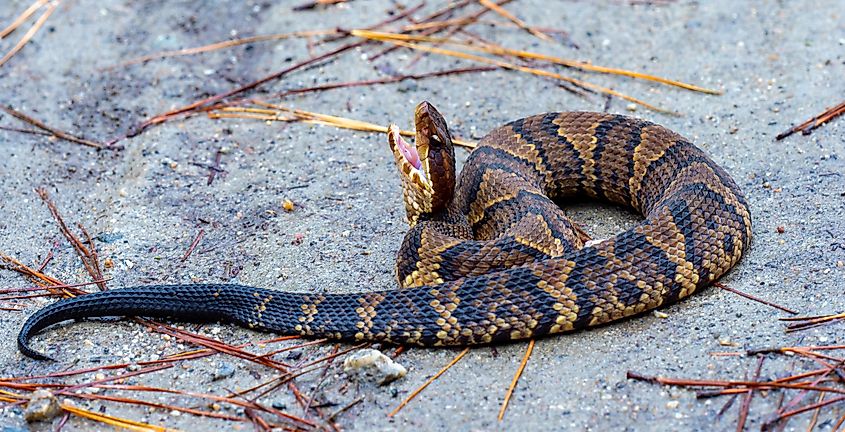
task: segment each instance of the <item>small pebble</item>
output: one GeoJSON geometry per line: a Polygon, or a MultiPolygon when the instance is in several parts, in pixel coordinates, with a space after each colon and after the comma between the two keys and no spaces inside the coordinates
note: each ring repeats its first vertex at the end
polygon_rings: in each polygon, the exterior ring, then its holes
{"type": "Polygon", "coordinates": [[[626,107],[626,111],[627,110],[631,112],[635,112],[637,109],[637,105],[633,103],[629,103],[626,107]]]}
{"type": "Polygon", "coordinates": [[[654,311],[653,314],[655,317],[663,319],[668,318],[669,316],[668,314],[660,311],[654,311]]]}
{"type": "Polygon", "coordinates": [[[406,375],[407,371],[405,367],[397,363],[379,351],[374,349],[363,349],[350,354],[344,361],[344,370],[348,375],[364,379],[382,385],[387,384],[406,375]]]}
{"type": "Polygon", "coordinates": [[[52,393],[46,390],[35,390],[26,406],[24,414],[25,419],[29,422],[44,421],[52,419],[60,413],[61,409],[58,401],[52,393]]]}
{"type": "Polygon", "coordinates": [[[785,232],[785,227],[783,226],[778,226],[776,229],[777,233],[782,234],[785,232]]]}
{"type": "Polygon", "coordinates": [[[294,202],[289,199],[285,199],[282,204],[282,208],[287,212],[291,212],[295,209],[295,205],[294,202]]]}
{"type": "Polygon", "coordinates": [[[679,401],[677,400],[672,400],[674,401],[667,402],[666,407],[670,409],[676,409],[679,405],[679,401]]]}
{"type": "Polygon", "coordinates": [[[225,362],[220,362],[212,377],[212,381],[217,381],[231,377],[235,374],[235,367],[229,363],[225,362]]]}

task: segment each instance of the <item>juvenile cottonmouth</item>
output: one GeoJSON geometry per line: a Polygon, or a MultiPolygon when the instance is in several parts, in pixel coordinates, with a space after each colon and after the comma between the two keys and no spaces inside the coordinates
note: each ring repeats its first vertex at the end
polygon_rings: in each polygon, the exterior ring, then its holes
{"type": "Polygon", "coordinates": [[[751,240],[751,223],[747,203],[733,179],[698,148],[674,132],[649,122],[611,114],[580,112],[546,113],[514,121],[490,132],[469,156],[457,180],[452,140],[443,117],[426,101],[416,107],[416,146],[404,142],[394,126],[389,131],[389,142],[402,178],[406,210],[411,228],[405,237],[397,259],[398,289],[347,294],[297,293],[226,284],[153,285],[113,290],[62,300],[36,312],[24,325],[18,337],[19,350],[30,358],[47,358],[27,346],[31,335],[52,324],[74,318],[131,315],[205,321],[221,320],[257,329],[308,336],[429,346],[485,344],[549,335],[606,323],[678,301],[723,275],[736,264],[751,240]],[[569,221],[557,204],[576,196],[587,196],[629,206],[644,216],[643,222],[607,240],[585,244],[586,236],[569,221]]]}

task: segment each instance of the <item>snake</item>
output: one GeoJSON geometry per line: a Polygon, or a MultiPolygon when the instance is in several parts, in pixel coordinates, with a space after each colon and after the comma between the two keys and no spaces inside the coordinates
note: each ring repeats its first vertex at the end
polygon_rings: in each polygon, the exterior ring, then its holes
{"type": "Polygon", "coordinates": [[[396,259],[397,288],[343,293],[293,292],[233,284],[203,283],[141,286],[97,292],[57,301],[31,314],[18,334],[18,348],[24,355],[37,359],[50,359],[27,344],[31,337],[43,329],[66,320],[110,316],[167,317],[185,321],[230,323],[257,330],[309,337],[432,347],[496,344],[569,332],[609,323],[677,302],[719,279],[738,263],[751,242],[751,219],[747,201],[734,180],[701,149],[672,130],[644,120],[608,113],[582,112],[549,112],[512,121],[489,132],[468,155],[458,176],[454,141],[444,118],[432,104],[421,101],[414,113],[414,143],[405,142],[397,125],[388,127],[387,139],[401,178],[403,200],[409,225],[396,259]],[[640,222],[610,238],[594,240],[563,211],[565,204],[584,199],[603,201],[629,208],[643,217],[640,222]]]}

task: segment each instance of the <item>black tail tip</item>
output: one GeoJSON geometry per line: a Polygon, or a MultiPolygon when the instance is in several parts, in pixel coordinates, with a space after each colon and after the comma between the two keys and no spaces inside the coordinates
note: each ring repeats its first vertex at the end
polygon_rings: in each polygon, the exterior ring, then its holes
{"type": "Polygon", "coordinates": [[[56,360],[39,352],[31,348],[28,344],[28,335],[22,331],[18,338],[18,348],[21,353],[25,356],[31,358],[35,360],[46,361],[54,361],[56,360]]]}

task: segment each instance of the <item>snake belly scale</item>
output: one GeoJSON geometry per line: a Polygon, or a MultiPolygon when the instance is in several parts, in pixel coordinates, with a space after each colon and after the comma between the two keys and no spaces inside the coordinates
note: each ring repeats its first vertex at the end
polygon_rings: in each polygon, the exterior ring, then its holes
{"type": "Polygon", "coordinates": [[[28,346],[29,337],[51,324],[74,318],[128,315],[174,318],[195,321],[221,320],[261,330],[307,336],[431,346],[486,344],[557,334],[606,323],[676,302],[717,279],[737,264],[751,239],[751,222],[748,206],[742,192],[728,174],[697,147],[674,132],[653,123],[619,115],[584,112],[545,113],[513,121],[490,132],[469,155],[460,176],[456,176],[454,151],[445,119],[426,101],[416,107],[416,145],[406,144],[392,126],[388,138],[399,169],[410,226],[396,260],[398,288],[349,294],[290,292],[227,284],[150,285],[106,291],[58,301],[31,315],[17,338],[21,352],[35,358],[47,358],[28,346]],[[639,224],[608,239],[592,243],[564,214],[559,205],[575,197],[588,197],[628,206],[645,217],[639,224]]]}

